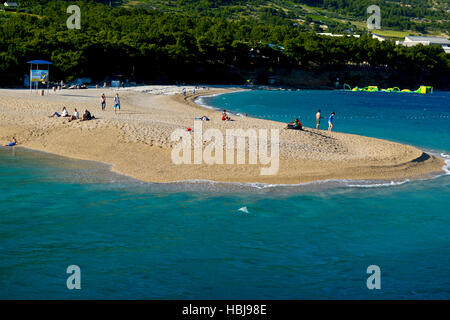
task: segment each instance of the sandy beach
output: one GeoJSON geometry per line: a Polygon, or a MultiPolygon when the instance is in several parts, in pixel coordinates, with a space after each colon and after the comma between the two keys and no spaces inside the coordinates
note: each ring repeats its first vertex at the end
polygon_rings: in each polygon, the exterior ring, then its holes
{"type": "Polygon", "coordinates": [[[185,98],[181,93],[181,87],[171,86],[148,86],[116,90],[108,89],[65,90],[55,93],[46,91],[44,96],[39,96],[35,91],[0,89],[0,141],[3,146],[14,135],[21,146],[73,158],[103,162],[111,165],[112,170],[147,182],[168,182],[188,180],[211,180],[225,182],[244,182],[278,184],[292,184],[331,179],[391,179],[414,178],[441,171],[444,164],[443,159],[432,156],[414,147],[379,139],[309,128],[302,131],[284,130],[285,123],[246,117],[232,116],[234,121],[222,121],[220,112],[204,108],[193,102],[195,97],[241,90],[237,88],[221,88],[199,89],[194,96],[191,87],[186,87],[188,93],[185,98]],[[178,143],[170,140],[173,131],[194,126],[194,118],[206,116],[212,120],[203,122],[203,131],[213,128],[225,133],[225,129],[280,129],[280,160],[278,174],[265,176],[260,175],[260,164],[225,165],[189,164],[175,165],[171,159],[172,148],[178,143]],[[64,105],[72,115],[76,107],[81,115],[86,108],[95,116],[96,120],[68,122],[68,118],[48,118],[55,111],[60,112],[64,105]],[[113,109],[113,98],[117,91],[121,96],[121,113],[115,116],[113,109]],[[104,92],[107,97],[106,111],[101,111],[100,96],[104,92]]]}

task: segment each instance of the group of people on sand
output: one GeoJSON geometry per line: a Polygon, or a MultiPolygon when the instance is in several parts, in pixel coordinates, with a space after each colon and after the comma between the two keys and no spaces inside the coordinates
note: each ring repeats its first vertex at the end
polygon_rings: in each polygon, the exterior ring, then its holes
{"type": "MultiPolygon", "coordinates": [[[[293,122],[288,123],[284,129],[303,130],[303,125],[297,117],[293,122]]],[[[333,123],[335,115],[335,112],[332,112],[328,119],[328,131],[332,131],[333,129],[333,123]]],[[[320,108],[316,114],[316,129],[319,130],[320,123],[323,118],[321,115],[321,111],[320,108]]],[[[221,121],[231,121],[231,119],[228,115],[227,111],[223,109],[221,121]]]]}
{"type": "MultiPolygon", "coordinates": [[[[333,127],[333,123],[335,115],[335,112],[332,112],[328,119],[328,131],[332,131],[333,127]]],[[[323,117],[321,115],[321,111],[320,108],[316,114],[316,128],[318,131],[320,124],[320,122],[323,117]]]]}
{"type": "MultiPolygon", "coordinates": [[[[195,95],[197,91],[196,90],[198,89],[209,90],[209,87],[204,87],[206,86],[201,87],[199,86],[195,86],[192,90],[192,94],[195,95]]],[[[187,93],[187,89],[186,88],[182,88],[182,93],[186,98],[187,93]]]]}
{"type": "MultiPolygon", "coordinates": [[[[66,107],[63,107],[61,113],[60,113],[56,111],[48,117],[54,118],[52,117],[57,117],[57,118],[61,117],[68,118],[68,122],[74,121],[75,120],[86,121],[95,119],[95,116],[91,114],[91,113],[87,108],[81,118],[78,111],[75,107],[74,111],[74,115],[70,115],[66,107]]],[[[120,109],[120,102],[118,94],[116,94],[115,100],[115,104],[114,108],[116,113],[116,109],[120,109]]],[[[11,142],[8,143],[3,146],[13,146],[17,145],[17,140],[13,136],[11,142]]],[[[104,94],[103,93],[101,97],[102,101],[102,109],[103,111],[106,107],[106,98],[104,94]]]]}
{"type": "Polygon", "coordinates": [[[55,112],[51,115],[48,117],[67,117],[69,122],[76,120],[85,121],[95,119],[95,116],[91,115],[90,111],[86,109],[85,112],[81,118],[81,120],[79,114],[79,113],[75,107],[74,112],[73,116],[69,114],[66,108],[67,107],[63,107],[61,114],[57,112],[55,112]]]}
{"type": "MultiPolygon", "coordinates": [[[[76,108],[75,109],[74,115],[70,115],[67,110],[64,106],[61,113],[55,112],[49,117],[67,117],[69,118],[69,122],[71,121],[80,119],[79,113],[78,112],[76,108]]],[[[120,113],[120,100],[119,95],[117,92],[114,98],[114,112],[116,113],[120,113]]],[[[83,121],[95,119],[95,116],[92,115],[89,110],[86,109],[81,119],[81,121],[83,121]]],[[[101,96],[101,110],[105,112],[106,106],[106,95],[103,93],[101,96]]]]}
{"type": "MultiPolygon", "coordinates": [[[[297,117],[293,122],[288,123],[285,129],[303,130],[303,126],[297,117]]],[[[328,119],[328,131],[332,131],[333,127],[333,123],[335,115],[335,112],[332,112],[328,119]]],[[[316,114],[316,129],[319,130],[320,123],[323,118],[321,115],[321,111],[320,108],[316,114]]]]}
{"type": "MultiPolygon", "coordinates": [[[[120,100],[119,95],[120,94],[116,93],[114,99],[114,112],[115,114],[120,113],[120,100]]],[[[106,107],[106,95],[103,93],[101,96],[100,100],[101,104],[101,110],[104,111],[105,111],[106,107]]]]}
{"type": "MultiPolygon", "coordinates": [[[[183,87],[182,92],[185,97],[187,95],[187,91],[186,88],[184,88],[183,87]]],[[[192,91],[192,95],[193,93],[195,96],[196,91],[195,87],[192,91]]]]}

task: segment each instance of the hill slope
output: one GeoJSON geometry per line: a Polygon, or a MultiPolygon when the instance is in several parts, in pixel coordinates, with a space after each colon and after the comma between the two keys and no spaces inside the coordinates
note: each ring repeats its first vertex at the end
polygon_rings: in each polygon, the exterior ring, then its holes
{"type": "Polygon", "coordinates": [[[222,17],[236,20],[246,18],[257,18],[263,22],[271,24],[299,24],[307,30],[334,32],[361,32],[366,31],[367,7],[373,4],[379,5],[381,9],[382,21],[382,29],[387,31],[391,30],[400,31],[395,33],[384,32],[386,36],[401,37],[408,34],[422,34],[445,35],[450,28],[449,2],[445,0],[434,1],[420,0],[402,0],[394,1],[372,0],[274,0],[267,1],[257,0],[126,0],[119,3],[126,7],[134,7],[149,8],[172,12],[183,12],[195,15],[222,17]]]}
{"type": "MultiPolygon", "coordinates": [[[[205,0],[195,2],[188,0],[168,1],[154,0],[131,2],[114,2],[111,7],[103,2],[90,0],[70,1],[55,0],[43,1],[20,1],[21,9],[17,12],[0,12],[0,85],[18,85],[29,72],[26,60],[41,59],[52,61],[52,79],[69,81],[79,77],[87,77],[99,82],[117,79],[139,82],[175,83],[180,82],[201,83],[244,83],[251,78],[257,84],[289,85],[295,87],[334,87],[337,77],[341,82],[361,86],[375,84],[385,87],[400,86],[413,89],[421,84],[428,84],[438,88],[449,88],[450,55],[446,55],[440,46],[418,46],[409,48],[395,45],[392,41],[379,42],[364,34],[360,38],[350,37],[323,37],[309,31],[319,27],[314,21],[321,19],[329,25],[341,17],[332,17],[324,2],[314,6],[285,0],[261,1],[242,1],[235,0],[216,2],[205,0]],[[66,8],[72,4],[79,4],[82,14],[81,29],[68,29],[66,8]],[[292,13],[291,7],[296,8],[304,13],[292,13]],[[298,17],[305,14],[303,21],[298,17]]],[[[343,20],[344,28],[351,29],[347,22],[343,20]]],[[[352,24],[363,23],[355,17],[352,24]]]]}

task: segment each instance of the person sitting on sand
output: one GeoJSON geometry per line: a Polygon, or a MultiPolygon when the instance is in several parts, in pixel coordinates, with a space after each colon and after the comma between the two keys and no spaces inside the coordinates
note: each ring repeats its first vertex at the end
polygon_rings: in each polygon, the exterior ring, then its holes
{"type": "Polygon", "coordinates": [[[17,141],[14,136],[13,138],[12,136],[12,139],[10,143],[3,145],[6,146],[13,146],[17,145],[17,141]]]}
{"type": "Polygon", "coordinates": [[[86,109],[81,120],[82,121],[86,121],[90,120],[95,119],[95,116],[91,115],[91,113],[86,109]]]}
{"type": "Polygon", "coordinates": [[[226,111],[227,110],[223,110],[222,117],[222,121],[230,121],[231,119],[228,115],[226,111]]]}
{"type": "Polygon", "coordinates": [[[62,114],[57,113],[59,112],[55,112],[49,117],[62,117],[60,116],[64,117],[68,117],[69,115],[66,109],[66,107],[63,107],[62,112],[62,114]]]}
{"type": "Polygon", "coordinates": [[[332,113],[329,118],[328,122],[329,126],[328,131],[332,131],[333,127],[333,119],[334,121],[335,112],[332,112],[332,113]]]}
{"type": "Polygon", "coordinates": [[[302,127],[302,123],[298,120],[300,119],[295,119],[294,122],[288,123],[286,127],[284,128],[286,129],[303,130],[302,127]]]}
{"type": "Polygon", "coordinates": [[[71,121],[79,119],[79,113],[76,108],[74,109],[75,111],[74,115],[70,116],[69,120],[68,121],[68,122],[72,122],[71,121]]]}
{"type": "Polygon", "coordinates": [[[194,120],[209,121],[211,120],[206,116],[201,116],[203,117],[195,118],[194,119],[194,120]]]}

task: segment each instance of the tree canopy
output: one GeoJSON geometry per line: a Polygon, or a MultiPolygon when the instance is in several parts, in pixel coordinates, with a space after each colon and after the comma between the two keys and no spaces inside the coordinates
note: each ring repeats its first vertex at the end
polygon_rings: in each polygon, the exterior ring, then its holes
{"type": "Polygon", "coordinates": [[[351,66],[377,68],[404,72],[412,76],[420,75],[439,85],[450,71],[449,58],[439,46],[419,46],[407,48],[388,41],[380,42],[364,34],[361,38],[347,37],[324,37],[291,24],[267,23],[259,19],[249,18],[236,20],[223,17],[199,16],[188,13],[170,12],[154,9],[117,7],[94,1],[23,1],[26,11],[0,13],[0,85],[22,84],[23,75],[27,73],[26,61],[34,59],[45,59],[54,62],[52,73],[54,78],[69,81],[78,77],[90,77],[99,81],[106,77],[119,74],[136,81],[195,82],[210,82],[217,83],[242,82],[248,74],[257,69],[275,70],[316,69],[343,70],[351,66]],[[65,24],[69,14],[65,11],[69,4],[77,4],[81,9],[81,30],[69,30],[65,24]]]}

